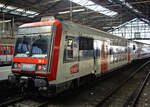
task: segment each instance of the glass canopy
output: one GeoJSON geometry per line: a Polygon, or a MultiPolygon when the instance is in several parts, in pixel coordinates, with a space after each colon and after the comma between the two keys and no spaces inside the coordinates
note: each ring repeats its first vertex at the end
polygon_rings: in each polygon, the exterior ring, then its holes
{"type": "Polygon", "coordinates": [[[77,4],[85,7],[92,10],[105,15],[111,17],[117,15],[118,13],[109,9],[97,4],[90,0],[69,0],[77,4]]]}
{"type": "Polygon", "coordinates": [[[34,11],[27,10],[17,7],[8,5],[8,6],[3,5],[5,4],[0,3],[0,12],[13,14],[16,15],[25,16],[31,18],[32,18],[38,15],[40,13],[38,13],[34,11]]]}

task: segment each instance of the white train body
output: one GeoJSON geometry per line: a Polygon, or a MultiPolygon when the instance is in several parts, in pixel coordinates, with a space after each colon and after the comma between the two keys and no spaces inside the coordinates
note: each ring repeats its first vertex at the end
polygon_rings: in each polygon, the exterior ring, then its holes
{"type": "MultiPolygon", "coordinates": [[[[29,27],[32,28],[39,26],[52,26],[49,36],[52,41],[50,41],[51,44],[49,48],[49,53],[47,58],[34,58],[29,56],[23,57],[14,56],[13,60],[12,73],[14,74],[9,77],[12,78],[20,78],[16,81],[19,81],[24,79],[25,76],[28,81],[28,78],[33,79],[35,86],[41,89],[45,87],[54,87],[56,92],[56,93],[61,91],[69,87],[72,83],[78,85],[79,85],[83,78],[89,75],[101,76],[100,75],[111,71],[117,68],[133,61],[133,60],[140,59],[145,56],[149,58],[149,52],[145,53],[141,49],[147,49],[148,51],[149,45],[137,42],[131,42],[123,38],[116,36],[110,34],[99,30],[68,22],[61,22],[57,20],[52,21],[41,22],[26,24],[21,26],[20,29],[24,28],[25,29],[29,27]],[[24,63],[31,65],[32,63],[37,64],[46,64],[46,71],[37,72],[36,70],[34,71],[30,70],[30,71],[21,70],[24,63]],[[21,64],[17,67],[14,67],[16,63],[21,64]],[[43,77],[47,79],[42,79],[43,77]],[[38,78],[41,76],[42,78],[38,78]],[[41,80],[41,84],[39,83],[41,80]],[[37,77],[34,76],[37,75],[37,77]]],[[[32,36],[33,34],[30,32],[26,32],[24,35],[32,36]]],[[[17,38],[23,37],[21,34],[17,38]]],[[[48,89],[50,88],[45,88],[48,89]]]]}
{"type": "Polygon", "coordinates": [[[0,44],[0,65],[9,64],[11,64],[13,55],[13,44],[0,44]]]}

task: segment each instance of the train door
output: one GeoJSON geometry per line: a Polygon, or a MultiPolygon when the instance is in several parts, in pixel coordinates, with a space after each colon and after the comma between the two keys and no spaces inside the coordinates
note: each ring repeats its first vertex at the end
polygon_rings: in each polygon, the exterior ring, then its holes
{"type": "Polygon", "coordinates": [[[128,62],[129,64],[131,59],[130,58],[130,47],[128,47],[128,62]]]}
{"type": "Polygon", "coordinates": [[[101,72],[103,73],[107,71],[108,69],[108,42],[104,41],[103,40],[101,47],[102,45],[101,52],[101,72]]]}
{"type": "Polygon", "coordinates": [[[94,40],[94,69],[95,73],[94,71],[95,75],[102,73],[99,71],[101,71],[100,67],[101,68],[100,64],[101,66],[100,53],[101,53],[100,49],[101,51],[102,41],[98,40],[94,40]]]}
{"type": "Polygon", "coordinates": [[[70,79],[74,77],[75,75],[76,77],[80,74],[77,73],[79,73],[79,69],[78,56],[78,38],[71,36],[66,36],[65,41],[65,46],[63,60],[64,58],[64,67],[62,67],[66,69],[63,71],[66,71],[62,74],[65,78],[70,79]]]}
{"type": "Polygon", "coordinates": [[[7,61],[10,62],[11,62],[11,50],[10,46],[7,46],[7,61]]]}
{"type": "Polygon", "coordinates": [[[13,54],[14,47],[12,46],[10,46],[10,52],[12,56],[13,54]]]}
{"type": "Polygon", "coordinates": [[[7,58],[6,53],[6,46],[2,46],[2,62],[5,62],[6,60],[6,56],[7,58]]]}

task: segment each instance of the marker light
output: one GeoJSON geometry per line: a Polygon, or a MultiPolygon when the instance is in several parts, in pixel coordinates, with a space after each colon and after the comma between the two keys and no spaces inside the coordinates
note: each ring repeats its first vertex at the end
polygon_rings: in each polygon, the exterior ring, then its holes
{"type": "Polygon", "coordinates": [[[42,66],[40,65],[38,65],[37,68],[37,70],[40,70],[38,71],[42,70],[42,66]]]}
{"type": "Polygon", "coordinates": [[[21,68],[21,64],[17,64],[17,68],[21,68]]]}

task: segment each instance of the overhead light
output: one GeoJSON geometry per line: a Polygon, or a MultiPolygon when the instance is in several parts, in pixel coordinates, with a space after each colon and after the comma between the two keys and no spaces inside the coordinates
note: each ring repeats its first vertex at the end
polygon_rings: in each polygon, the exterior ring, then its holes
{"type": "MultiPolygon", "coordinates": [[[[78,12],[85,11],[85,9],[78,9],[76,10],[72,10],[72,12],[78,12]]],[[[64,11],[62,12],[58,12],[58,14],[66,14],[71,12],[69,11],[64,11]]]]}
{"type": "Polygon", "coordinates": [[[106,26],[102,28],[104,29],[108,29],[113,28],[111,27],[107,26],[109,27],[106,26]]]}
{"type": "Polygon", "coordinates": [[[2,20],[4,21],[0,21],[0,23],[4,23],[11,22],[11,20],[2,20]]]}

